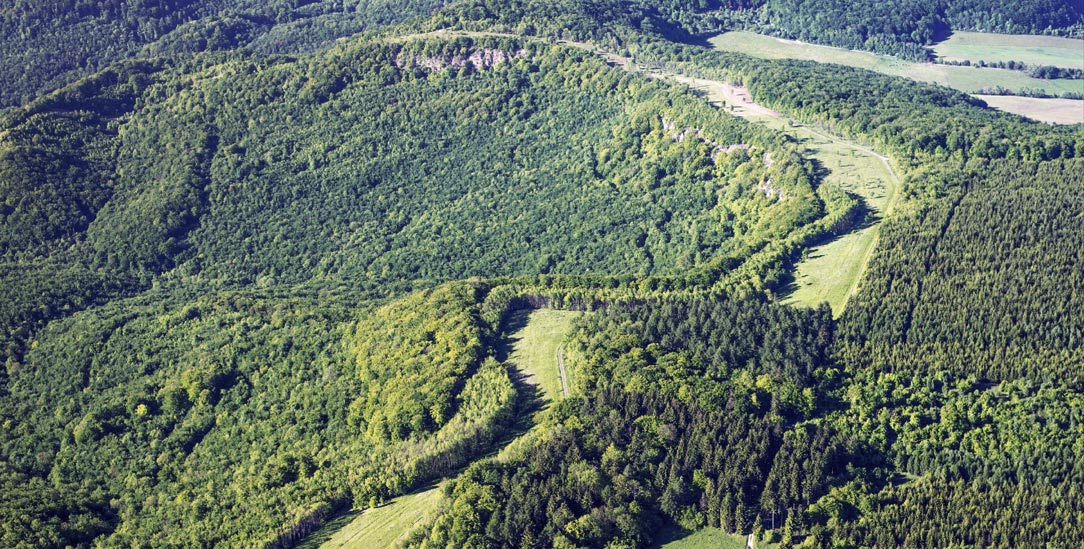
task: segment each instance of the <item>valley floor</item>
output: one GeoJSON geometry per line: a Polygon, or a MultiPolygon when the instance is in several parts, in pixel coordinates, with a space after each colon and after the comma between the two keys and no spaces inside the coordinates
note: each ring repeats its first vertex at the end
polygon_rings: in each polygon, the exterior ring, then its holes
{"type": "MultiPolygon", "coordinates": [[[[976,94],[990,88],[999,87],[1018,92],[1028,89],[1055,95],[1066,93],[1084,93],[1084,80],[1055,79],[1047,80],[1032,77],[1022,71],[1005,69],[909,62],[894,57],[775,38],[745,31],[723,33],[710,41],[718,49],[769,59],[796,59],[839,64],[907,78],[918,81],[936,83],[968,93],[976,94]]],[[[984,94],[982,99],[995,108],[1044,122],[1064,124],[1084,123],[1084,99],[1049,99],[1006,95],[1003,99],[988,100],[984,94]]]]}

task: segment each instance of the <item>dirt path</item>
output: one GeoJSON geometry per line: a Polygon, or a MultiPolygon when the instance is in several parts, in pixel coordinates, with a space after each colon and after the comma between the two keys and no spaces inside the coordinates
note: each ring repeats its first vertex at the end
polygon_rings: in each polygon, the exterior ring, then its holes
{"type": "Polygon", "coordinates": [[[706,92],[710,102],[721,107],[731,107],[731,113],[737,116],[746,117],[766,116],[776,118],[782,117],[780,113],[753,102],[751,96],[746,88],[720,81],[696,78],[667,72],[659,72],[651,75],[671,80],[688,85],[693,88],[706,92]]]}
{"type": "Polygon", "coordinates": [[[563,347],[558,347],[556,355],[561,387],[563,395],[566,399],[569,395],[569,391],[564,362],[563,347]]]}

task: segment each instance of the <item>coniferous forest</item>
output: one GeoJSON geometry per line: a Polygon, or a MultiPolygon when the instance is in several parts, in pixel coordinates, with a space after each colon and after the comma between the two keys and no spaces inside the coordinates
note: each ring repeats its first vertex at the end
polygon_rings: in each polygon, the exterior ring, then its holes
{"type": "Polygon", "coordinates": [[[708,49],[705,38],[725,30],[750,30],[778,37],[925,61],[929,45],[958,30],[1082,37],[1084,14],[1078,1],[1040,0],[1003,4],[958,0],[940,2],[537,0],[116,1],[52,0],[0,6],[0,408],[0,547],[291,547],[349,509],[368,510],[440,481],[440,504],[396,541],[401,547],[596,548],[657,547],[668,533],[714,528],[772,547],[1081,547],[1084,535],[1084,124],[1053,126],[991,109],[980,99],[953,90],[839,65],[757,59],[708,49]],[[572,377],[569,395],[540,407],[536,388],[507,357],[519,314],[536,309],[583,311],[559,344],[572,377]],[[845,308],[786,304],[797,265],[822,245],[876,224],[879,235],[845,308]],[[802,125],[879,154],[901,179],[894,211],[872,211],[865,198],[829,183],[823,163],[786,126],[802,125]],[[673,76],[733,83],[789,122],[774,126],[740,118],[673,76]]]}

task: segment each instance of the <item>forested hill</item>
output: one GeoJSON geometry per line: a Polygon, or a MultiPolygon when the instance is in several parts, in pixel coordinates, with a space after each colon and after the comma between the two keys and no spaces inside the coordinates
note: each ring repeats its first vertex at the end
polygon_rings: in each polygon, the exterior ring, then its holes
{"type": "Polygon", "coordinates": [[[839,193],[815,190],[815,169],[782,134],[737,121],[683,90],[611,67],[584,50],[510,38],[401,41],[358,39],[314,56],[260,58],[222,54],[122,64],[11,112],[4,130],[3,330],[5,358],[3,443],[5,540],[85,542],[100,536],[113,546],[144,538],[160,543],[266,544],[316,521],[338,505],[390,496],[464,464],[500,434],[513,406],[504,369],[480,366],[494,344],[505,304],[479,311],[486,289],[464,286],[376,311],[356,329],[358,342],[340,350],[353,311],[443,281],[479,276],[551,274],[564,293],[580,284],[572,276],[609,275],[596,283],[618,289],[655,276],[674,287],[695,285],[796,233],[820,237],[858,203],[839,193]],[[205,480],[235,491],[227,503],[205,480]],[[41,489],[49,477],[56,478],[56,499],[41,489]],[[289,388],[313,383],[307,397],[289,388]],[[243,521],[231,509],[248,508],[243,521]]]}
{"type": "MultiPolygon", "coordinates": [[[[13,103],[0,120],[0,547],[289,547],[341,511],[370,508],[444,478],[439,505],[400,540],[419,547],[651,547],[669,535],[709,529],[787,547],[1076,547],[1081,541],[1084,381],[1084,225],[1084,130],[1049,126],[985,108],[981,101],[948,89],[834,65],[758,60],[689,43],[700,32],[723,25],[765,25],[776,3],[464,1],[447,5],[363,3],[93,3],[67,11],[19,3],[4,28],[39,45],[32,56],[68,39],[87,59],[14,78],[2,90],[13,103]],[[820,245],[879,220],[883,227],[856,292],[838,320],[827,306],[781,306],[793,265],[820,245]],[[540,412],[535,389],[505,357],[520,310],[535,308],[587,310],[560,343],[571,395],[540,412]],[[792,128],[800,124],[883,155],[901,179],[900,203],[887,219],[875,220],[863,199],[831,183],[792,128]],[[740,120],[664,74],[713,79],[745,86],[755,102],[782,113],[766,121],[740,120]]],[[[1074,33],[1080,14],[1060,2],[1034,18],[1008,19],[994,7],[940,2],[923,24],[1074,33]]],[[[931,38],[856,7],[833,13],[820,23],[905,49],[931,38]]],[[[805,4],[785,12],[803,26],[805,4]]],[[[911,2],[892,15],[927,9],[911,2]]]]}
{"type": "Polygon", "coordinates": [[[824,0],[716,0],[649,2],[643,0],[590,2],[563,1],[554,3],[421,0],[137,0],[45,0],[16,2],[0,8],[0,82],[0,107],[19,104],[125,59],[152,57],[187,52],[243,49],[263,53],[297,53],[330,46],[336,39],[429,15],[448,3],[455,12],[496,16],[523,35],[550,28],[585,36],[614,25],[660,33],[684,41],[722,30],[749,29],[785,38],[925,60],[929,55],[924,47],[947,36],[950,30],[974,30],[1004,33],[1050,33],[1079,37],[1084,30],[1084,9],[1074,0],[1028,0],[1009,4],[970,0],[889,2],[824,0]],[[558,15],[582,12],[586,17],[563,19],[558,15]]]}
{"type": "Polygon", "coordinates": [[[0,89],[0,106],[23,104],[43,92],[50,91],[121,60],[137,57],[151,57],[186,52],[245,49],[266,53],[307,51],[324,46],[339,38],[429,13],[444,3],[439,0],[401,0],[315,1],[281,0],[262,1],[244,0],[34,0],[13,2],[0,8],[0,80],[6,84],[0,89]]]}

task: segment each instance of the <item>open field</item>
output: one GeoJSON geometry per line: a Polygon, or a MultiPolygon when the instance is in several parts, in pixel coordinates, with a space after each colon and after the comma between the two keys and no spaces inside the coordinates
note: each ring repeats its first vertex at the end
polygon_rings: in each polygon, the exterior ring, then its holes
{"type": "Polygon", "coordinates": [[[1057,124],[1071,124],[1084,123],[1084,100],[1080,100],[1056,98],[1035,98],[1011,96],[975,95],[992,107],[1040,121],[1057,124]]]}
{"type": "Polygon", "coordinates": [[[780,120],[773,125],[797,138],[807,149],[807,155],[820,162],[828,171],[822,184],[834,185],[861,197],[869,209],[866,225],[831,241],[810,249],[805,259],[796,264],[792,291],[783,302],[812,306],[824,301],[828,302],[836,316],[841,314],[849,298],[856,290],[863,271],[875,247],[879,232],[880,220],[891,214],[898,196],[899,182],[885,158],[866,148],[837,139],[809,128],[787,123],[785,128],[780,120]]]}
{"type": "Polygon", "coordinates": [[[330,521],[299,544],[297,549],[335,549],[339,548],[382,549],[392,547],[417,524],[427,518],[431,512],[435,511],[442,497],[442,491],[439,485],[415,493],[399,497],[382,506],[362,511],[355,510],[330,521]]]}
{"type": "MultiPolygon", "coordinates": [[[[544,405],[563,398],[563,390],[558,360],[558,351],[573,322],[584,313],[580,312],[545,309],[516,311],[509,324],[517,328],[509,337],[512,346],[506,360],[524,374],[524,382],[539,386],[544,405]]],[[[537,424],[539,416],[534,417],[535,425],[503,447],[497,454],[497,460],[507,461],[519,455],[538,440],[542,433],[537,424]]],[[[565,358],[566,376],[565,384],[571,391],[573,371],[565,358]]]]}
{"type": "Polygon", "coordinates": [[[867,69],[889,75],[909,78],[914,80],[939,84],[969,93],[975,93],[998,86],[1018,92],[1025,88],[1040,90],[1052,95],[1059,95],[1067,92],[1084,93],[1084,80],[1045,80],[1033,78],[1022,72],[1013,70],[956,66],[908,62],[893,57],[774,38],[745,31],[736,31],[722,34],[710,39],[711,44],[717,49],[742,53],[757,57],[772,59],[798,59],[837,64],[867,69]]]}
{"type": "Polygon", "coordinates": [[[973,32],[956,32],[948,39],[935,45],[933,49],[938,56],[951,61],[960,61],[964,60],[994,62],[1020,61],[1031,66],[1050,66],[1080,69],[1084,68],[1084,40],[1048,36],[1026,35],[1008,35],[973,32]]]}
{"type": "Polygon", "coordinates": [[[720,82],[677,75],[655,75],[676,80],[704,93],[709,101],[735,115],[782,131],[797,139],[806,149],[805,155],[818,161],[827,171],[822,184],[833,185],[862,197],[869,209],[870,223],[841,237],[811,249],[805,259],[796,265],[794,281],[783,303],[811,306],[827,301],[836,316],[841,314],[849,298],[854,292],[876,243],[879,232],[879,220],[890,214],[898,195],[899,181],[884,157],[869,149],[793,122],[773,111],[753,103],[745,89],[720,82]]]}
{"type": "MultiPolygon", "coordinates": [[[[699,549],[703,548],[722,549],[745,549],[747,537],[742,535],[726,533],[717,528],[705,528],[681,537],[676,533],[671,536],[665,536],[662,544],[655,546],[659,549],[699,549]]],[[[758,544],[758,548],[763,545],[758,544]]]]}
{"type": "MultiPolygon", "coordinates": [[[[528,311],[520,311],[514,314],[527,316],[525,325],[512,335],[513,341],[513,350],[508,360],[527,375],[527,382],[539,385],[548,400],[553,401],[560,399],[564,393],[557,360],[559,347],[574,321],[584,313],[573,311],[540,309],[528,311]]],[[[571,379],[567,379],[568,390],[572,388],[571,379]]],[[[573,372],[567,372],[570,377],[573,372]]]]}

